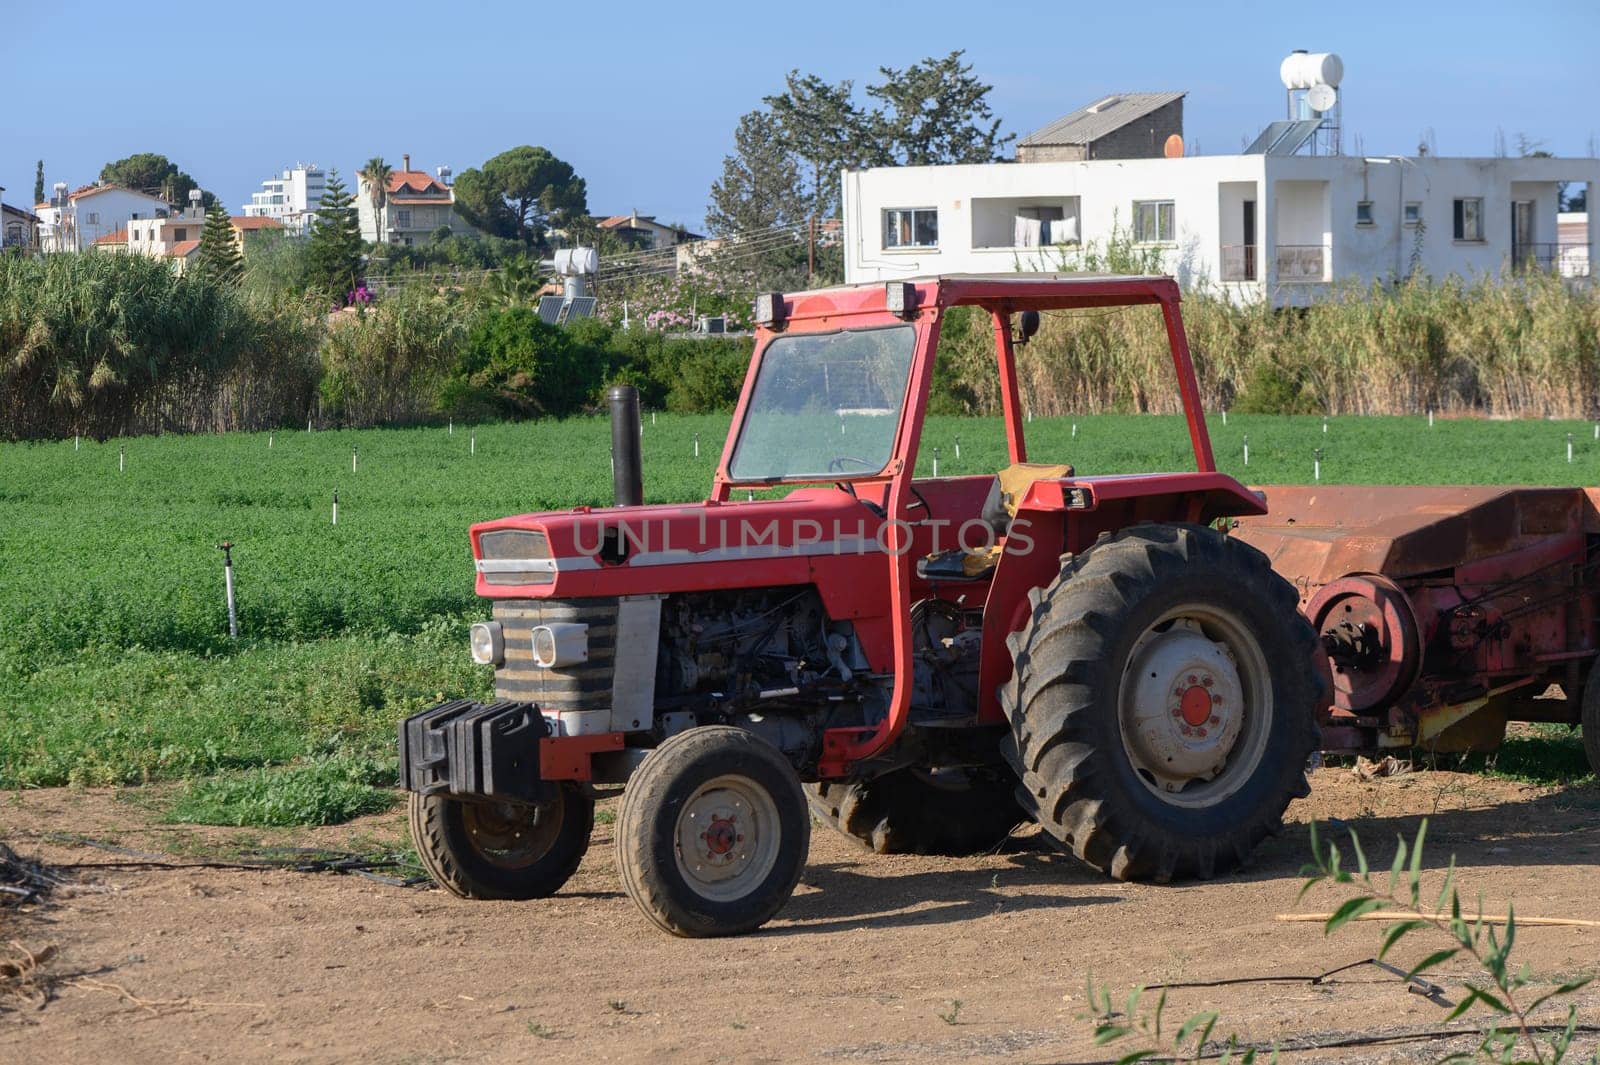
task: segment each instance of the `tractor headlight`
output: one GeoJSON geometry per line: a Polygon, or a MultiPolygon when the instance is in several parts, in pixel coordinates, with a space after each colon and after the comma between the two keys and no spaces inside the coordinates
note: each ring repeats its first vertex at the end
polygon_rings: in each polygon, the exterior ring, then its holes
{"type": "Polygon", "coordinates": [[[533,627],[531,631],[532,652],[535,663],[541,668],[556,668],[586,662],[588,658],[587,639],[587,625],[580,623],[552,623],[533,627]]]}
{"type": "Polygon", "coordinates": [[[504,660],[504,643],[502,626],[497,621],[474,623],[470,629],[470,647],[473,660],[479,664],[500,665],[504,660]]]}

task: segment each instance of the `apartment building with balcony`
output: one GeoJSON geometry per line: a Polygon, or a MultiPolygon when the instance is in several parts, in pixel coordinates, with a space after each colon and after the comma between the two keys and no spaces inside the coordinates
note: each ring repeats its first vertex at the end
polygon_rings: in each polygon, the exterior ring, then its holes
{"type": "Polygon", "coordinates": [[[1512,270],[1549,269],[1570,277],[1587,276],[1595,255],[1595,233],[1586,216],[1562,212],[1568,198],[1581,191],[1590,203],[1600,176],[1600,158],[1343,155],[1339,149],[1338,56],[1295,53],[1282,66],[1290,117],[1270,124],[1244,153],[1229,155],[1184,155],[1180,93],[1110,95],[1020,140],[1017,162],[948,166],[875,168],[841,174],[846,280],[860,282],[949,273],[1075,270],[1100,258],[1111,243],[1125,243],[1191,288],[1201,287],[1240,302],[1270,301],[1273,306],[1307,305],[1341,282],[1371,283],[1419,273],[1434,277],[1496,275],[1512,270]]]}
{"type": "Polygon", "coordinates": [[[250,202],[243,206],[243,217],[272,219],[291,235],[304,235],[315,218],[315,212],[326,190],[326,171],[317,164],[298,163],[261,182],[261,189],[251,195],[250,202]]]}

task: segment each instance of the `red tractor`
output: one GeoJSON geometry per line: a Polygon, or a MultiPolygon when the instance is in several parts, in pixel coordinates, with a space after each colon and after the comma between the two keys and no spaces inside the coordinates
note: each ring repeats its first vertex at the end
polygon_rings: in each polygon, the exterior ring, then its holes
{"type": "Polygon", "coordinates": [[[791,895],[807,856],[812,815],[879,852],[963,853],[991,847],[1028,819],[1085,862],[1119,879],[1209,877],[1240,865],[1306,786],[1322,691],[1316,634],[1296,610],[1297,594],[1259,551],[1221,532],[1228,519],[1265,513],[1263,498],[1216,470],[1180,315],[1178,286],[1169,278],[1010,275],[895,282],[758,298],[758,344],[706,502],[640,506],[637,394],[611,390],[618,506],[508,517],[471,528],[478,594],[491,600],[493,620],[472,627],[473,657],[495,667],[495,702],[448,701],[401,725],[401,764],[417,851],[440,885],[465,898],[530,899],[560,890],[588,848],[596,794],[625,783],[615,837],[624,888],[657,926],[685,937],[745,933],[773,917],[791,895]],[[1029,464],[1013,354],[1050,311],[1149,304],[1163,315],[1195,457],[1193,472],[1079,477],[1068,463],[1029,464]],[[991,316],[1011,465],[993,476],[913,477],[942,321],[954,307],[980,307],[991,316]]]}

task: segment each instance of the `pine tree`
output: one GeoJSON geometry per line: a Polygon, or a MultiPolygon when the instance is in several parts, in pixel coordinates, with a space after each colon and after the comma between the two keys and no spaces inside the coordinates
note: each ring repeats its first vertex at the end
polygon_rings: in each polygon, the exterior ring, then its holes
{"type": "Polygon", "coordinates": [[[806,218],[806,193],[797,161],[783,145],[778,120],[769,112],[758,110],[742,115],[734,135],[734,154],[725,157],[721,176],[712,184],[706,223],[714,236],[738,236],[800,223],[806,218]]]}
{"type": "Polygon", "coordinates": [[[45,187],[44,164],[41,158],[36,165],[36,172],[34,186],[34,203],[36,204],[45,202],[45,187]]]}
{"type": "Polygon", "coordinates": [[[361,267],[362,242],[354,200],[334,168],[328,171],[326,189],[320,202],[307,246],[307,279],[309,288],[331,299],[339,306],[344,305],[355,288],[361,267]]]}
{"type": "Polygon", "coordinates": [[[227,213],[220,203],[214,203],[207,212],[196,256],[196,268],[204,276],[216,281],[229,284],[239,282],[243,272],[243,259],[238,240],[227,213]]]}

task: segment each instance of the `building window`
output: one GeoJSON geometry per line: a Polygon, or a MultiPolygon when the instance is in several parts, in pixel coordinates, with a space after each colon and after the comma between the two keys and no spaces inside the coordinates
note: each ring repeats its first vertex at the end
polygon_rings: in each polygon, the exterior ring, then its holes
{"type": "Polygon", "coordinates": [[[89,212],[86,217],[86,224],[93,226],[99,224],[99,214],[96,212],[89,212]]]}
{"type": "Polygon", "coordinates": [[[938,217],[936,208],[902,208],[884,210],[884,245],[885,249],[902,248],[936,248],[938,244],[938,217]]]}
{"type": "Polygon", "coordinates": [[[1133,232],[1135,243],[1169,243],[1175,241],[1175,214],[1173,201],[1133,201],[1133,232]]]}
{"type": "Polygon", "coordinates": [[[1483,202],[1481,198],[1459,198],[1454,200],[1453,217],[1453,236],[1456,241],[1479,242],[1484,241],[1483,228],[1483,202]]]}
{"type": "Polygon", "coordinates": [[[408,209],[397,209],[395,225],[399,228],[406,229],[411,228],[412,222],[412,212],[408,209]]]}
{"type": "Polygon", "coordinates": [[[181,242],[187,240],[187,230],[184,228],[175,228],[174,239],[175,242],[181,242]]]}
{"type": "Polygon", "coordinates": [[[1422,205],[1420,201],[1409,201],[1404,204],[1403,220],[1405,225],[1414,227],[1421,223],[1422,211],[1422,205]]]}
{"type": "Polygon", "coordinates": [[[1358,201],[1356,208],[1356,224],[1360,226],[1370,226],[1374,224],[1373,213],[1373,205],[1372,201],[1358,201]]]}

